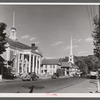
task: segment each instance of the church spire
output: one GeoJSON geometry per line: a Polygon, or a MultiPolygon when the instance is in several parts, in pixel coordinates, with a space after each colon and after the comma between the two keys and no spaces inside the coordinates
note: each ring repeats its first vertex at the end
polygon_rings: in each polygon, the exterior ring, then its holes
{"type": "Polygon", "coordinates": [[[71,37],[71,42],[70,49],[69,62],[74,63],[73,51],[72,40],[72,35],[71,37]]]}
{"type": "Polygon", "coordinates": [[[13,12],[13,27],[15,27],[15,12],[13,12]]]}
{"type": "Polygon", "coordinates": [[[72,46],[72,35],[71,38],[71,44],[70,51],[70,55],[73,55],[72,46]]]}
{"type": "Polygon", "coordinates": [[[10,36],[8,37],[15,41],[17,40],[16,34],[15,21],[15,12],[13,12],[13,23],[12,27],[10,31],[10,36]]]}

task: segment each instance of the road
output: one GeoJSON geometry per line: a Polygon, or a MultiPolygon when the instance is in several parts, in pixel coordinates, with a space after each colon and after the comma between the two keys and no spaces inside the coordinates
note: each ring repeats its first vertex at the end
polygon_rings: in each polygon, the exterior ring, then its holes
{"type": "Polygon", "coordinates": [[[39,80],[35,81],[23,81],[9,82],[0,83],[0,93],[52,93],[63,89],[74,85],[82,82],[89,79],[84,78],[77,78],[73,77],[75,78],[66,78],[52,79],[39,80]]]}

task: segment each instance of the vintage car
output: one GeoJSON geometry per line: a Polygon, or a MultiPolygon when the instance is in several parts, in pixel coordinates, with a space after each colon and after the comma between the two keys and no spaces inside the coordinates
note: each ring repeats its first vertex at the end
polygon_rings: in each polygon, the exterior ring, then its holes
{"type": "Polygon", "coordinates": [[[33,81],[39,79],[39,75],[38,77],[35,73],[29,73],[24,76],[22,78],[23,81],[33,81]]]}
{"type": "Polygon", "coordinates": [[[52,79],[56,79],[60,77],[59,76],[57,73],[54,73],[51,77],[52,79]]]}
{"type": "Polygon", "coordinates": [[[89,77],[92,78],[97,78],[98,74],[98,71],[90,71],[89,77]]]}

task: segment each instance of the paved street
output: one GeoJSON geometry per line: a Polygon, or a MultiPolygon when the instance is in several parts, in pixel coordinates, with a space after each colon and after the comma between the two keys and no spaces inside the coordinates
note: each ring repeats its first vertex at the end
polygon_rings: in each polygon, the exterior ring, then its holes
{"type": "Polygon", "coordinates": [[[52,92],[59,93],[79,93],[77,92],[81,93],[85,93],[83,92],[89,93],[89,91],[93,91],[97,89],[95,88],[96,86],[94,82],[95,82],[95,79],[78,78],[68,78],[64,77],[66,78],[53,79],[49,79],[34,81],[18,81],[14,82],[16,81],[9,82],[11,81],[7,82],[0,83],[0,93],[54,93],[52,92]],[[92,87],[94,88],[91,88],[92,87]]]}

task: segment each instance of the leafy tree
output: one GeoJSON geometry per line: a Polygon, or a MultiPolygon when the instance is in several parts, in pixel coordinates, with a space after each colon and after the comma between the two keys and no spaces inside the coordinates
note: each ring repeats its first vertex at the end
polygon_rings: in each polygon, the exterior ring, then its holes
{"type": "Polygon", "coordinates": [[[7,43],[5,39],[6,37],[6,33],[5,32],[7,25],[4,23],[0,23],[0,54],[3,54],[3,52],[7,51],[5,50],[6,48],[5,44],[7,43]]]}
{"type": "Polygon", "coordinates": [[[84,59],[86,58],[84,57],[75,57],[75,63],[79,68],[82,73],[87,74],[88,72],[88,67],[84,59]]]}
{"type": "MultiPolygon", "coordinates": [[[[6,32],[5,34],[6,26],[8,26],[4,23],[0,23],[0,54],[4,54],[2,53],[6,51],[6,47],[5,44],[7,43],[5,39],[6,37],[6,32]]],[[[4,68],[4,64],[3,61],[0,61],[0,74],[4,75],[3,74],[4,69],[3,71],[4,68]]]]}
{"type": "Polygon", "coordinates": [[[68,62],[68,57],[65,57],[60,60],[63,62],[68,62]]]}
{"type": "Polygon", "coordinates": [[[58,76],[63,76],[64,74],[64,70],[62,69],[57,69],[56,72],[58,76]]]}
{"type": "Polygon", "coordinates": [[[93,43],[94,41],[94,46],[95,46],[94,50],[94,54],[97,58],[98,56],[99,61],[100,59],[100,22],[98,17],[96,15],[93,20],[94,24],[94,30],[92,36],[94,40],[93,43]]]}

